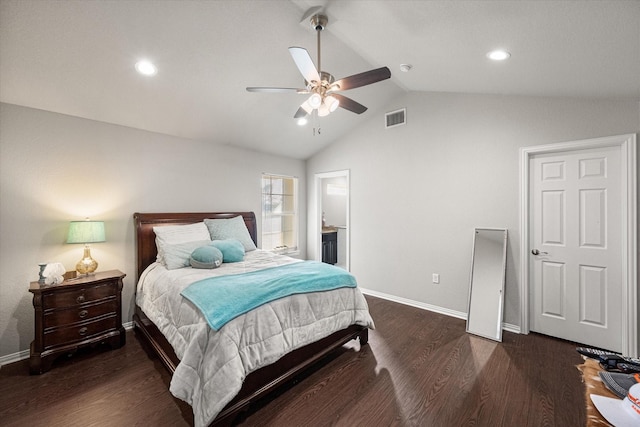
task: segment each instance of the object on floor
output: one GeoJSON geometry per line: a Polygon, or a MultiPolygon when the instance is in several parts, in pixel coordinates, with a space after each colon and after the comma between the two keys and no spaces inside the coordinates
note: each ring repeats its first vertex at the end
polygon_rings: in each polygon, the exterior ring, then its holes
{"type": "Polygon", "coordinates": [[[616,427],[636,427],[640,425],[640,384],[635,384],[629,390],[626,397],[622,400],[591,394],[590,397],[596,407],[606,420],[616,427]]]}

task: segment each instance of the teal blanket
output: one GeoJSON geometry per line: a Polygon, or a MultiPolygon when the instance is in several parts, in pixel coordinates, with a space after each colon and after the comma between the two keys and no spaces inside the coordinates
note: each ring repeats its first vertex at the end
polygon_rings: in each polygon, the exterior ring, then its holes
{"type": "Polygon", "coordinates": [[[355,278],[345,270],[328,264],[315,261],[304,261],[247,273],[207,278],[190,285],[182,291],[181,295],[193,303],[202,313],[212,328],[218,330],[232,319],[264,304],[291,295],[311,292],[326,291],[346,287],[357,287],[355,278]]]}

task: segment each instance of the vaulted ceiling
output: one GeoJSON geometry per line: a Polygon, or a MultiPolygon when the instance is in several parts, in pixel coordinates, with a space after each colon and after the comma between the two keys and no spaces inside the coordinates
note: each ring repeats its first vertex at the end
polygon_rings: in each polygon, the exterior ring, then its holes
{"type": "Polygon", "coordinates": [[[304,159],[373,118],[383,124],[383,114],[394,99],[407,91],[445,92],[640,100],[640,1],[507,1],[239,0],[195,1],[116,0],[90,1],[0,0],[0,101],[197,140],[203,140],[304,159]],[[303,87],[303,80],[287,49],[290,45],[304,47],[316,58],[316,34],[307,21],[300,22],[306,11],[315,6],[322,6],[330,21],[322,36],[322,68],[339,78],[382,66],[391,68],[391,79],[343,93],[370,108],[361,116],[341,109],[302,128],[292,119],[304,95],[247,93],[245,86],[303,87]],[[149,78],[136,73],[134,63],[144,57],[158,66],[158,74],[149,78]],[[487,60],[486,52],[501,47],[511,52],[511,59],[498,63],[487,60]],[[403,62],[414,67],[406,73],[399,70],[403,62]],[[320,126],[320,136],[312,131],[320,126]]]}

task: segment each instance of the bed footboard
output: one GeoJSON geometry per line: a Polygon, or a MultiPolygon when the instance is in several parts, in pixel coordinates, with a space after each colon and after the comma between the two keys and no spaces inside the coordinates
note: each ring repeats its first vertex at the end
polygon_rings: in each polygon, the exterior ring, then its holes
{"type": "MultiPolygon", "coordinates": [[[[249,409],[250,405],[289,381],[337,348],[354,339],[358,338],[361,345],[366,345],[368,341],[368,329],[358,325],[352,325],[347,328],[336,332],[323,339],[288,353],[276,362],[253,372],[247,376],[239,393],[220,413],[213,423],[214,426],[229,425],[234,421],[239,414],[249,409]]],[[[149,319],[140,308],[136,305],[133,318],[136,333],[149,345],[153,353],[157,355],[169,372],[173,374],[179,361],[171,346],[158,329],[149,319]]]]}

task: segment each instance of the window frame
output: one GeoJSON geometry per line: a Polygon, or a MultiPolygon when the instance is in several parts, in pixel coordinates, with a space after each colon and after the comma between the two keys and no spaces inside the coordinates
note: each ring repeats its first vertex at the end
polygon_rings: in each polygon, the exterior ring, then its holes
{"type": "MultiPolygon", "coordinates": [[[[299,180],[296,176],[281,174],[263,172],[261,176],[261,219],[262,223],[261,230],[261,249],[281,254],[292,255],[300,254],[299,243],[300,245],[299,190],[299,180]],[[267,213],[265,209],[265,198],[268,197],[274,198],[274,194],[271,188],[268,192],[264,191],[266,187],[265,182],[266,179],[271,180],[276,179],[291,180],[292,186],[292,194],[288,194],[284,192],[279,196],[291,195],[293,204],[292,210],[281,213],[274,214],[273,212],[267,213]],[[291,217],[292,232],[294,236],[294,245],[286,245],[286,247],[265,248],[265,241],[272,241],[271,236],[277,233],[272,232],[266,233],[265,226],[267,219],[280,218],[286,217],[291,217]],[[266,240],[264,236],[268,236],[266,240]]],[[[281,228],[280,233],[280,240],[284,242],[286,240],[284,236],[285,232],[281,228]]]]}

